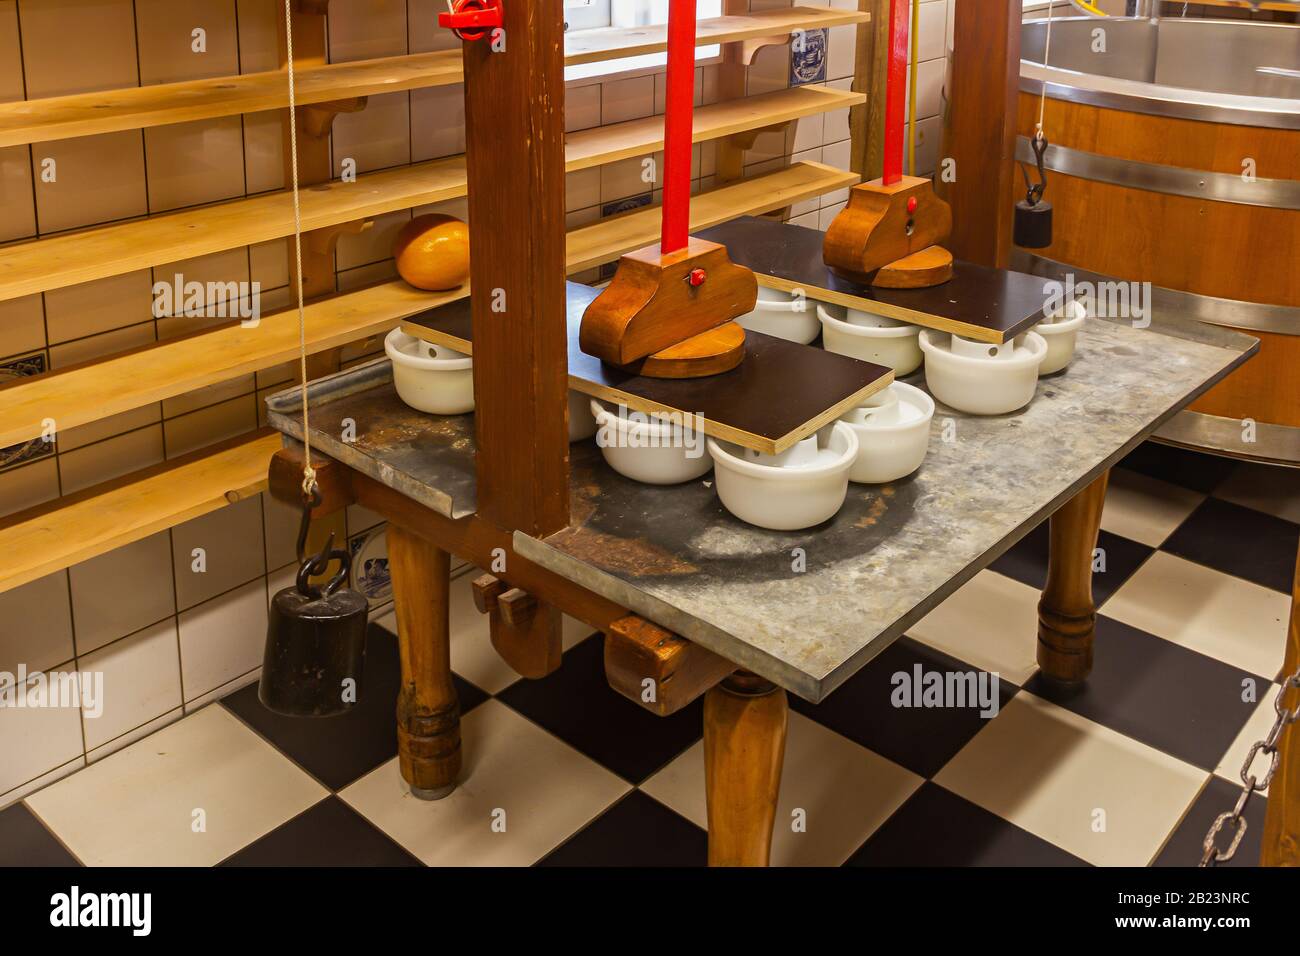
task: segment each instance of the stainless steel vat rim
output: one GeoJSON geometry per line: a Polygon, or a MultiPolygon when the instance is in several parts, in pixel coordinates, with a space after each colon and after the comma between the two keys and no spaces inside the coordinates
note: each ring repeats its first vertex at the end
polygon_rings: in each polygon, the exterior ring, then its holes
{"type": "Polygon", "coordinates": [[[1243,440],[1243,421],[1184,409],[1176,414],[1153,435],[1154,440],[1167,444],[1253,462],[1296,468],[1300,468],[1300,428],[1261,422],[1255,424],[1255,441],[1248,443],[1243,440]]]}
{"type": "MultiPolygon", "coordinates": [[[[1240,174],[1211,172],[1108,156],[1050,143],[1045,156],[1045,165],[1050,170],[1080,178],[1121,186],[1218,202],[1295,210],[1300,210],[1300,181],[1258,178],[1253,182],[1246,182],[1240,174]]],[[[1033,164],[1035,159],[1029,138],[1018,136],[1015,157],[1021,162],[1033,164]]]]}
{"type": "MultiPolygon", "coordinates": [[[[1172,311],[1207,324],[1233,329],[1268,332],[1285,335],[1300,335],[1300,308],[1215,297],[1161,287],[1152,286],[1153,305],[1158,309],[1172,311]]],[[[1100,282],[1115,281],[1113,277],[1105,276],[1020,249],[1013,250],[1013,268],[1035,275],[1055,276],[1064,273],[1073,273],[1078,281],[1100,282]]]]}
{"type": "Polygon", "coordinates": [[[1300,100],[1223,94],[1093,75],[1070,70],[1043,66],[1032,61],[1021,60],[1021,91],[1038,96],[1046,80],[1048,98],[1144,114],[1219,123],[1281,129],[1300,129],[1300,100]]]}

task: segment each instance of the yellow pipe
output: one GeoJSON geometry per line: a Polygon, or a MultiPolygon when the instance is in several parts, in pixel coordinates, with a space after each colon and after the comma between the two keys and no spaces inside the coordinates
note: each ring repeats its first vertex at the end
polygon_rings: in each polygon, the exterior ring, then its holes
{"type": "Polygon", "coordinates": [[[910,176],[916,177],[916,127],[919,42],[919,0],[912,0],[911,7],[910,62],[908,145],[908,167],[910,176]]]}

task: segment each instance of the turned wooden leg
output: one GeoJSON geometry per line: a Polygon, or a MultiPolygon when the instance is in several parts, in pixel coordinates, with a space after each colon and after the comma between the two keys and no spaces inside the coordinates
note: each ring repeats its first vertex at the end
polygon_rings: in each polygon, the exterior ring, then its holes
{"type": "Polygon", "coordinates": [[[768,866],[786,739],[788,707],[785,690],[742,670],[707,691],[704,706],[704,747],[708,825],[708,861],[710,866],[768,866]]]}
{"type": "Polygon", "coordinates": [[[1050,519],[1050,552],[1048,576],[1038,607],[1037,660],[1044,675],[1061,683],[1076,683],[1085,680],[1092,668],[1096,612],[1092,591],[1092,568],[1109,474],[1106,472],[1059,509],[1050,519]]]}
{"type": "MultiPolygon", "coordinates": [[[[1300,866],[1300,722],[1290,724],[1283,732],[1278,743],[1280,762],[1269,789],[1260,862],[1266,866],[1300,866]]],[[[1300,554],[1298,552],[1289,630],[1285,655],[1284,678],[1294,673],[1300,665],[1300,554]]],[[[1300,702],[1300,690],[1290,688],[1284,696],[1284,705],[1293,710],[1300,702]]]]}
{"type": "Polygon", "coordinates": [[[387,530],[388,552],[398,628],[402,686],[397,703],[397,732],[400,769],[413,794],[424,799],[441,799],[453,790],[461,768],[460,713],[450,669],[449,640],[449,555],[429,542],[392,523],[387,530]]]}

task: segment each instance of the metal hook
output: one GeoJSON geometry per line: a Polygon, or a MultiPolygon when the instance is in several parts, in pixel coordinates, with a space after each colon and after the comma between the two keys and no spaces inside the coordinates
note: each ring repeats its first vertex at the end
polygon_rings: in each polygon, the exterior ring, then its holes
{"type": "Polygon", "coordinates": [[[315,599],[332,596],[346,580],[351,570],[351,556],[348,550],[334,548],[335,533],[331,532],[323,548],[314,555],[306,555],[307,540],[313,510],[321,504],[322,498],[318,487],[313,481],[309,493],[304,489],[302,517],[297,542],[297,554],[300,566],[296,579],[296,588],[302,595],[315,599]],[[310,578],[323,574],[331,562],[337,560],[340,565],[338,572],[321,588],[310,584],[310,578]]]}
{"type": "Polygon", "coordinates": [[[1047,187],[1047,172],[1045,164],[1045,154],[1050,144],[1040,128],[1037,132],[1031,143],[1036,160],[1036,164],[1039,180],[1037,184],[1031,183],[1028,172],[1023,163],[1019,164],[1027,189],[1026,201],[1031,206],[1037,205],[1042,199],[1047,187]]]}

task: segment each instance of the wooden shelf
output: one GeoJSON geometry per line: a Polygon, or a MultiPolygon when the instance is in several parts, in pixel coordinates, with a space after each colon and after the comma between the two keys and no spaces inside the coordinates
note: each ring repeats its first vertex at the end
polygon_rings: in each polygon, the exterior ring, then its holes
{"type": "Polygon", "coordinates": [[[261,492],[265,488],[269,459],[282,444],[279,434],[265,430],[178,458],[15,515],[0,524],[0,593],[261,492]]]}
{"type": "MultiPolygon", "coordinates": [[[[696,108],[693,121],[693,141],[698,143],[722,138],[737,133],[759,130],[808,116],[866,103],[865,94],[814,86],[800,86],[696,108]]],[[[662,149],[663,143],[664,117],[660,115],[568,134],[566,141],[566,169],[570,172],[644,155],[662,149]]]]}
{"type": "MultiPolygon", "coordinates": [[[[236,323],[0,386],[0,448],[40,437],[44,420],[53,419],[62,431],[294,359],[297,355],[299,335],[296,309],[264,317],[258,326],[247,330],[236,323]]],[[[313,353],[387,331],[406,318],[466,296],[467,288],[440,293],[421,292],[397,280],[315,302],[306,308],[309,351],[313,353]]],[[[696,196],[692,204],[692,228],[702,229],[734,216],[756,214],[857,182],[857,176],[817,164],[805,163],[696,196]]],[[[655,241],[660,217],[656,206],[577,229],[569,234],[569,269],[571,273],[614,260],[626,252],[655,241]]]]}
{"type": "MultiPolygon", "coordinates": [[[[0,147],[26,144],[287,108],[287,81],[283,70],[36,99],[0,104],[0,147]]],[[[447,50],[299,69],[296,74],[296,99],[301,106],[348,98],[460,83],[462,79],[462,51],[447,50]]]]}
{"type": "MultiPolygon", "coordinates": [[[[36,99],[0,104],[0,148],[11,146],[287,108],[287,87],[283,70],[36,99]]],[[[462,51],[455,49],[299,69],[296,76],[298,104],[303,105],[463,82],[462,51]]],[[[819,7],[797,7],[699,21],[697,45],[790,36],[791,31],[865,22],[870,14],[819,7]]],[[[665,51],[666,27],[657,27],[585,31],[566,40],[566,64],[575,65],[665,51]]]]}
{"type": "MultiPolygon", "coordinates": [[[[697,23],[696,45],[706,45],[773,38],[787,39],[797,29],[811,30],[870,21],[870,14],[862,11],[837,9],[821,6],[796,6],[788,8],[753,12],[745,15],[726,16],[701,20],[697,23]]],[[[629,28],[613,28],[585,31],[566,39],[566,64],[573,65],[662,52],[666,49],[666,25],[629,28]]]]}
{"type": "MultiPolygon", "coordinates": [[[[800,162],[781,170],[738,182],[691,197],[691,231],[699,231],[743,215],[760,215],[805,199],[857,184],[861,180],[857,175],[818,163],[800,162]]],[[[570,231],[567,244],[568,263],[571,274],[613,260],[626,253],[657,241],[660,233],[660,214],[658,205],[647,207],[570,231]]]]}
{"type": "MultiPolygon", "coordinates": [[[[290,193],[278,192],[0,247],[0,301],[289,236],[295,227],[290,193]]],[[[457,156],[363,175],[354,183],[333,182],[301,191],[303,232],[466,195],[465,156],[457,156]]],[[[862,103],[863,95],[814,87],[795,88],[700,108],[696,114],[694,137],[697,142],[782,123],[804,116],[862,103]]],[[[571,171],[653,152],[662,146],[663,118],[658,116],[570,134],[566,147],[571,171]]]]}

